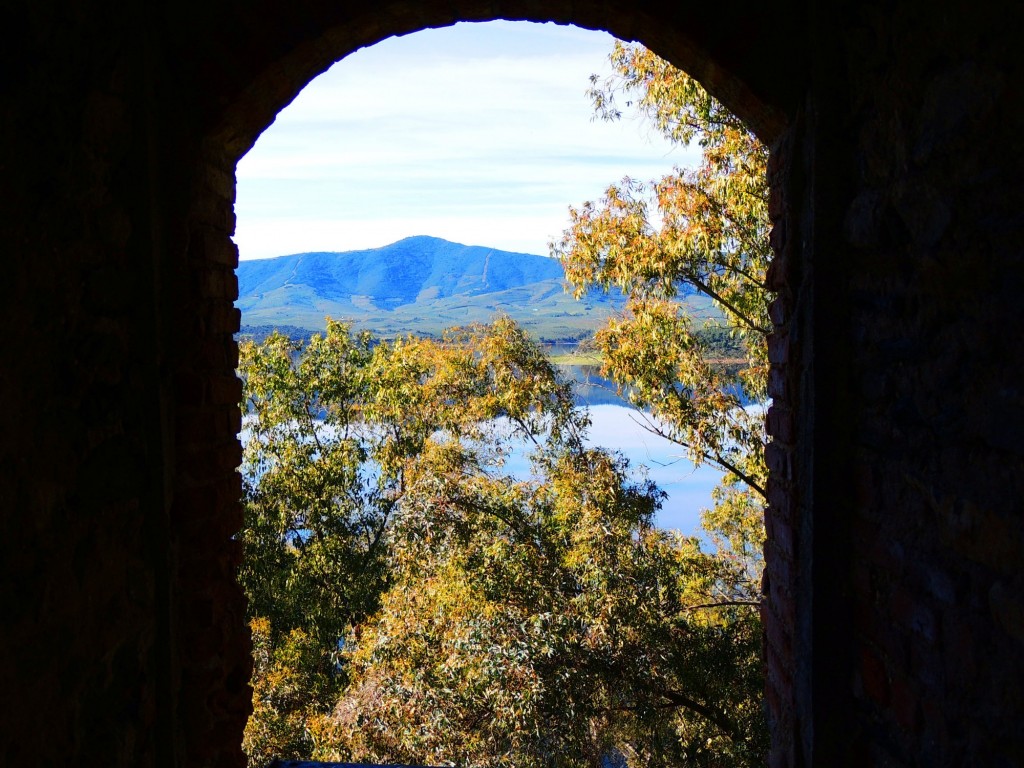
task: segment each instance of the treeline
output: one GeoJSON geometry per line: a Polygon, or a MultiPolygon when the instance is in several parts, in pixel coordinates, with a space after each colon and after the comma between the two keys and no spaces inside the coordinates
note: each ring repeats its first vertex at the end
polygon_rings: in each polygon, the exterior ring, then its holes
{"type": "MultiPolygon", "coordinates": [[[[696,330],[695,334],[708,351],[709,357],[739,367],[748,355],[744,342],[724,324],[708,323],[696,330]]],[[[273,334],[280,334],[295,342],[308,343],[313,335],[323,332],[292,325],[282,324],[263,324],[259,325],[242,325],[236,337],[236,341],[248,341],[262,343],[273,334]]],[[[554,338],[542,337],[535,340],[544,347],[574,347],[580,350],[598,352],[594,331],[581,331],[554,338]]],[[[415,335],[426,338],[438,338],[433,334],[426,332],[419,332],[415,335]]]]}
{"type": "Polygon", "coordinates": [[[314,334],[322,332],[296,326],[284,324],[273,324],[251,325],[243,324],[235,337],[237,342],[250,341],[261,344],[271,335],[278,334],[285,336],[291,341],[307,343],[314,334]]]}
{"type": "Polygon", "coordinates": [[[704,764],[757,765],[765,748],[760,709],[759,522],[733,506],[710,532],[720,548],[706,552],[698,539],[658,530],[651,523],[663,495],[652,483],[633,480],[625,459],[584,444],[588,416],[542,351],[510,319],[452,332],[442,340],[379,341],[335,322],[305,345],[278,335],[240,347],[248,414],[244,464],[245,524],[240,536],[246,553],[240,579],[248,597],[254,643],[254,709],[243,744],[254,767],[277,757],[381,763],[588,767],[613,754],[633,765],[704,764]],[[510,449],[530,445],[531,481],[521,481],[503,470],[510,449]]]}

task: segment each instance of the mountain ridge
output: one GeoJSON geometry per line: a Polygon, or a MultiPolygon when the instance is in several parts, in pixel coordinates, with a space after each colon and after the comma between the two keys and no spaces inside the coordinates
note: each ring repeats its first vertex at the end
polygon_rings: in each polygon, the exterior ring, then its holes
{"type": "Polygon", "coordinates": [[[564,291],[564,270],[557,259],[481,246],[465,245],[421,234],[378,248],[339,252],[317,251],[240,262],[238,269],[239,297],[235,305],[242,311],[242,326],[294,326],[311,330],[323,330],[326,316],[353,321],[355,325],[385,336],[413,333],[437,334],[445,327],[489,320],[498,312],[510,315],[535,337],[548,340],[577,338],[587,335],[625,305],[625,297],[619,292],[592,291],[578,301],[564,291]]]}
{"type": "Polygon", "coordinates": [[[562,279],[564,272],[556,260],[538,255],[510,252],[482,246],[468,246],[429,236],[413,236],[379,248],[336,252],[307,252],[241,263],[239,269],[240,297],[279,289],[290,283],[310,285],[322,298],[337,300],[353,295],[368,296],[384,303],[399,306],[419,300],[424,292],[431,293],[424,299],[442,298],[457,294],[476,295],[547,279],[562,279]]]}

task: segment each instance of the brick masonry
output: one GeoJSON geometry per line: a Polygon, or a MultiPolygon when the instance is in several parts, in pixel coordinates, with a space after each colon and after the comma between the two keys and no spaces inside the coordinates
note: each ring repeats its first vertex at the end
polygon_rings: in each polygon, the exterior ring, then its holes
{"type": "Polygon", "coordinates": [[[6,524],[0,546],[3,622],[0,675],[18,701],[0,730],[0,762],[239,767],[241,729],[248,712],[248,643],[237,566],[239,427],[233,229],[234,164],[299,89],[338,57],[390,35],[460,20],[519,18],[578,23],[642,41],[695,75],[771,143],[773,319],[765,637],[772,766],[1012,766],[1024,763],[1022,653],[1024,646],[1022,399],[1022,201],[1021,12],[1014,4],[893,2],[765,4],[729,15],[708,4],[555,0],[348,3],[335,0],[186,0],[142,5],[125,0],[43,1],[3,9],[8,44],[0,47],[0,232],[4,244],[3,365],[0,369],[0,503],[6,524]]]}

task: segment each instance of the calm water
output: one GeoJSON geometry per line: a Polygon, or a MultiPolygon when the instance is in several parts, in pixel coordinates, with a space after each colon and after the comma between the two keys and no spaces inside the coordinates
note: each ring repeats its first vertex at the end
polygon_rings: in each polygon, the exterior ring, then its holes
{"type": "Polygon", "coordinates": [[[669,495],[657,517],[657,524],[664,528],[674,528],[688,534],[698,532],[700,511],[710,505],[712,488],[721,480],[722,472],[708,466],[697,467],[686,457],[682,448],[647,430],[643,425],[640,416],[633,409],[615,405],[590,406],[592,424],[589,441],[594,445],[620,451],[629,459],[631,466],[645,469],[647,476],[669,495]]]}
{"type": "Polygon", "coordinates": [[[621,452],[638,471],[643,471],[668,495],[656,519],[659,527],[676,529],[686,534],[699,534],[700,511],[711,504],[711,489],[721,480],[722,472],[708,466],[696,467],[686,456],[682,448],[652,433],[643,426],[643,417],[618,395],[613,382],[598,375],[598,366],[582,366],[561,366],[562,374],[573,380],[579,404],[589,407],[592,423],[589,442],[593,445],[621,452]]]}
{"type": "MultiPolygon", "coordinates": [[[[588,444],[619,452],[627,458],[638,477],[648,476],[668,495],[655,520],[660,527],[676,529],[687,534],[699,534],[700,511],[710,504],[711,490],[719,482],[722,473],[710,467],[696,467],[687,459],[679,446],[651,433],[643,425],[641,416],[632,408],[620,405],[601,404],[589,406],[592,424],[588,436],[588,444]]],[[[526,478],[530,471],[528,461],[521,452],[508,458],[504,469],[515,476],[526,478]]]]}
{"type": "MultiPolygon", "coordinates": [[[[649,431],[644,425],[642,415],[618,397],[611,382],[598,376],[596,366],[562,366],[563,374],[575,381],[578,404],[589,409],[591,423],[587,443],[620,453],[627,459],[637,479],[647,477],[668,495],[656,517],[656,524],[663,528],[676,529],[688,535],[700,534],[699,522],[701,510],[710,505],[712,488],[721,480],[722,472],[707,466],[697,467],[686,457],[682,448],[649,431]]],[[[524,449],[516,451],[507,459],[504,470],[517,477],[526,479],[531,473],[524,449]]],[[[245,442],[248,431],[244,429],[240,437],[245,442]]]]}

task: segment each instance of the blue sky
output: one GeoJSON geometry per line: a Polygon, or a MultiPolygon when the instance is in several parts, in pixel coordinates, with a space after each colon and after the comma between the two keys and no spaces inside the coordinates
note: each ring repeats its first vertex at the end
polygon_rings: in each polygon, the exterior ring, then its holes
{"type": "Polygon", "coordinates": [[[608,184],[627,175],[644,180],[661,176],[673,166],[695,163],[694,151],[671,147],[635,117],[612,123],[591,120],[592,108],[585,94],[590,73],[607,74],[612,38],[604,33],[548,24],[493,22],[485,24],[463,24],[389,39],[348,56],[310,84],[276,119],[238,166],[236,242],[243,260],[316,250],[339,251],[380,246],[414,234],[429,234],[458,242],[547,255],[547,244],[568,225],[568,206],[599,198],[608,184]]]}

